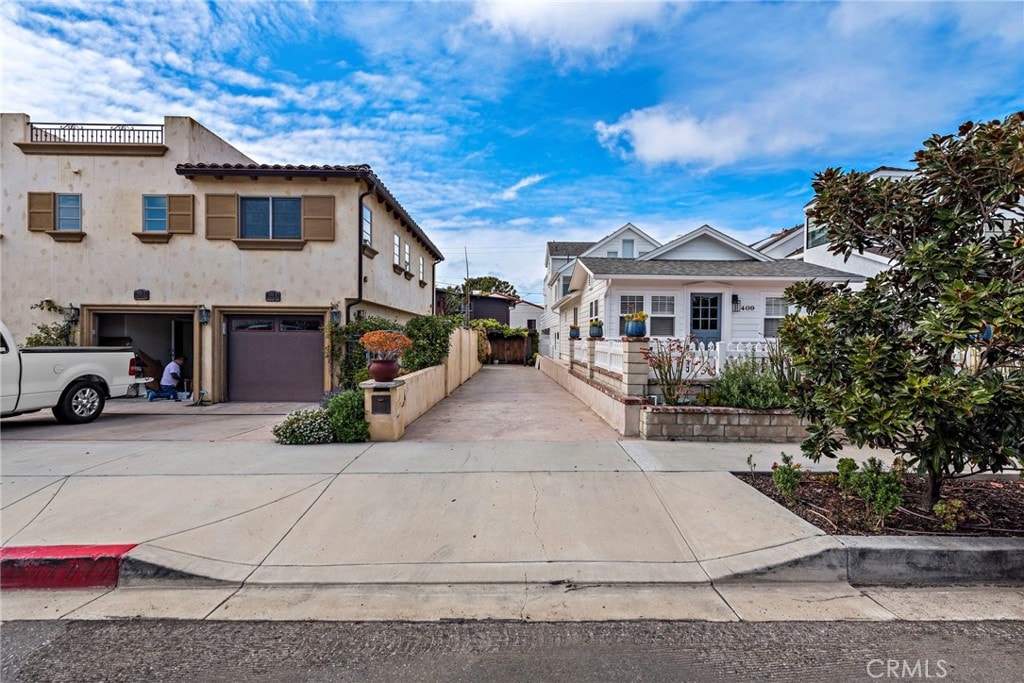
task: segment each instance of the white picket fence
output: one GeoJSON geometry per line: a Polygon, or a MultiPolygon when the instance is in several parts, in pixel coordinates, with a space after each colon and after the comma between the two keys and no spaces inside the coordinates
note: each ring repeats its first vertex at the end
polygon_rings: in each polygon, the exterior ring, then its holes
{"type": "Polygon", "coordinates": [[[622,372],[623,359],[622,340],[605,340],[595,342],[595,365],[603,369],[618,373],[622,372]]]}
{"type": "MultiPolygon", "coordinates": [[[[701,363],[702,359],[706,359],[703,369],[695,376],[699,379],[706,379],[716,375],[728,360],[754,357],[761,360],[767,359],[770,345],[775,342],[759,341],[740,341],[727,343],[704,342],[694,342],[690,344],[690,354],[696,363],[701,363]]],[[[623,360],[622,344],[621,340],[604,340],[595,343],[595,366],[612,372],[621,373],[623,360]]],[[[655,378],[653,370],[649,374],[650,378],[655,378]]]]}

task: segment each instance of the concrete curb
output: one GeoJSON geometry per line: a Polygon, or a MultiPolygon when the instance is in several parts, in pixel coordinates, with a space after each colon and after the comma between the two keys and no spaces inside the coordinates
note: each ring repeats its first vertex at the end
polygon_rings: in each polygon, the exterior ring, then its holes
{"type": "Polygon", "coordinates": [[[20,546],[0,548],[0,589],[60,589],[113,588],[117,586],[123,558],[135,545],[73,545],[51,546],[20,546]]]}
{"type": "Polygon", "coordinates": [[[287,567],[259,568],[185,556],[175,552],[132,545],[98,546],[37,546],[0,548],[1,589],[68,589],[125,585],[186,584],[192,586],[242,585],[252,573],[252,585],[322,585],[508,583],[513,575],[535,585],[562,582],[609,585],[688,585],[763,582],[847,582],[854,585],[883,585],[894,586],[1003,583],[1024,583],[1024,538],[819,536],[774,548],[693,563],[648,567],[634,572],[628,563],[539,563],[528,569],[523,563],[494,564],[477,568],[461,581],[452,577],[464,574],[456,564],[409,571],[401,567],[336,568],[333,572],[313,567],[287,567]],[[698,563],[708,577],[698,576],[698,563]],[[381,582],[382,572],[393,575],[381,582]]]}
{"type": "Polygon", "coordinates": [[[795,581],[815,580],[815,575],[843,580],[853,585],[880,585],[899,586],[986,583],[1024,583],[1024,538],[1006,537],[983,538],[969,537],[825,536],[840,546],[811,550],[802,556],[776,561],[779,549],[752,552],[743,570],[727,575],[712,576],[716,583],[756,580],[795,581]],[[756,560],[760,560],[761,566],[752,567],[756,560]]]}

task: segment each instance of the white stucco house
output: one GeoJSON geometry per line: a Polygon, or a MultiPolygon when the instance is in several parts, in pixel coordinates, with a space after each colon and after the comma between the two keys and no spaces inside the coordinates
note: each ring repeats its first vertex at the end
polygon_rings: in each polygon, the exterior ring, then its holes
{"type": "Polygon", "coordinates": [[[185,374],[210,401],[316,401],[333,381],[324,327],[372,314],[403,321],[434,312],[434,270],[444,256],[368,165],[261,165],[189,117],[169,116],[158,124],[35,123],[24,113],[0,114],[0,170],[4,187],[0,203],[0,261],[4,320],[21,344],[37,325],[53,322],[53,316],[32,306],[48,297],[78,319],[76,344],[129,346],[163,364],[180,352],[188,357],[185,374]]]}
{"type": "Polygon", "coordinates": [[[592,318],[603,319],[605,338],[624,335],[624,314],[642,310],[649,314],[648,336],[681,338],[692,334],[703,342],[762,341],[776,336],[780,319],[789,311],[782,292],[793,282],[810,279],[836,282],[861,281],[862,275],[794,259],[772,257],[738,241],[706,224],[663,245],[628,223],[611,234],[593,243],[549,242],[545,325],[548,340],[546,356],[565,357],[570,325],[577,324],[584,328],[592,318]]]}

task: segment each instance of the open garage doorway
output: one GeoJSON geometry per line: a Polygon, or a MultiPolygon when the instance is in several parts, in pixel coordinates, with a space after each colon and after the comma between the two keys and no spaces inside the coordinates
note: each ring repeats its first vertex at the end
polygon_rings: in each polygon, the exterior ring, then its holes
{"type": "MultiPolygon", "coordinates": [[[[96,313],[94,321],[94,338],[99,346],[129,346],[142,358],[146,375],[155,379],[146,386],[149,388],[158,388],[163,367],[178,354],[184,354],[187,359],[181,373],[183,378],[190,381],[194,376],[194,324],[193,311],[178,313],[96,313]]],[[[191,386],[179,384],[179,391],[189,391],[191,386]]]]}

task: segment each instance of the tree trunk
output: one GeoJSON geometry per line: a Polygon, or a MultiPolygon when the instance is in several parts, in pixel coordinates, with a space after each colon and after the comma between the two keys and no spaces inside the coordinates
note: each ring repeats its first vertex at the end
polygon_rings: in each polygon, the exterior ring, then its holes
{"type": "Polygon", "coordinates": [[[940,501],[941,488],[943,480],[943,472],[934,470],[929,468],[928,472],[929,478],[928,482],[929,486],[924,495],[923,502],[927,510],[931,511],[934,505],[940,501]]]}

